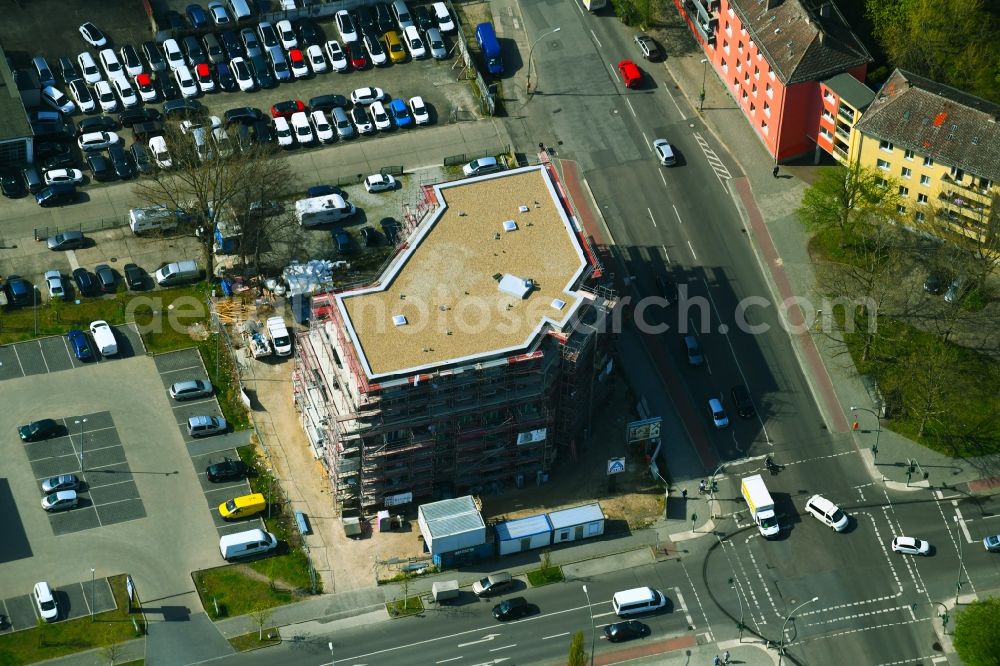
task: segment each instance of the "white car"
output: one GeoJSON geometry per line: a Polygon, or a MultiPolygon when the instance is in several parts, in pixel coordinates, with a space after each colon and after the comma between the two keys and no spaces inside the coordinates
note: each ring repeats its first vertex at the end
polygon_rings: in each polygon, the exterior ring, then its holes
{"type": "Polygon", "coordinates": [[[59,111],[64,114],[72,114],[76,108],[74,103],[62,92],[52,86],[47,86],[41,90],[42,100],[51,107],[59,111]]]}
{"type": "Polygon", "coordinates": [[[930,544],[926,541],[911,537],[901,536],[893,537],[891,547],[894,552],[915,555],[928,555],[930,551],[930,544]]]}
{"type": "Polygon", "coordinates": [[[386,53],[379,40],[370,35],[364,35],[363,39],[363,43],[373,65],[380,67],[388,64],[388,58],[386,53]]]}
{"type": "Polygon", "coordinates": [[[295,112],[290,119],[290,123],[295,135],[297,142],[301,145],[308,145],[314,142],[315,138],[308,117],[305,112],[295,112]]]}
{"type": "Polygon", "coordinates": [[[51,622],[57,620],[59,615],[58,606],[49,584],[42,580],[34,585],[32,597],[40,617],[47,622],[51,622]]]}
{"type": "Polygon", "coordinates": [[[241,57],[236,57],[230,63],[230,68],[240,90],[246,92],[253,91],[255,87],[255,83],[249,67],[245,59],[241,57]]]}
{"type": "Polygon", "coordinates": [[[184,98],[192,98],[198,96],[198,87],[193,78],[188,67],[185,65],[174,70],[174,76],[184,98]]]}
{"type": "Polygon", "coordinates": [[[113,80],[125,77],[125,71],[114,50],[107,48],[100,51],[99,55],[99,59],[108,79],[113,80]]]}
{"type": "Polygon", "coordinates": [[[65,297],[65,290],[63,284],[61,275],[58,270],[51,270],[44,273],[44,277],[47,287],[50,299],[61,299],[65,297]]]}
{"type": "Polygon", "coordinates": [[[333,142],[335,138],[335,133],[333,129],[322,110],[317,110],[309,113],[309,118],[315,131],[316,135],[320,142],[325,143],[333,142]]]}
{"type": "Polygon", "coordinates": [[[133,77],[143,72],[143,64],[141,59],[133,47],[126,45],[119,50],[124,69],[127,75],[133,77]]]}
{"type": "Polygon", "coordinates": [[[336,11],[335,19],[339,33],[343,42],[351,42],[358,41],[358,34],[353,21],[348,11],[344,10],[336,11]]]}
{"type": "Polygon", "coordinates": [[[133,108],[141,104],[135,91],[126,79],[116,78],[112,82],[113,87],[121,100],[124,108],[133,108]]]}
{"type": "Polygon", "coordinates": [[[172,161],[168,151],[164,137],[157,136],[150,139],[148,145],[154,161],[159,168],[168,169],[172,166],[172,161]]]}
{"type": "Polygon", "coordinates": [[[353,90],[350,96],[352,104],[357,105],[369,105],[384,98],[385,94],[383,90],[379,88],[367,87],[353,90]]]}
{"type": "Polygon", "coordinates": [[[107,38],[99,28],[91,22],[85,22],[79,26],[79,31],[85,42],[96,48],[104,47],[107,43],[107,38]]]}
{"type": "Polygon", "coordinates": [[[430,118],[428,109],[420,96],[414,96],[409,101],[409,105],[416,125],[425,125],[430,123],[430,118]]]}
{"type": "Polygon", "coordinates": [[[175,71],[182,67],[186,67],[186,59],[180,47],[175,39],[168,39],[163,42],[163,49],[169,66],[171,70],[175,71]]]}
{"type": "Polygon", "coordinates": [[[375,174],[366,177],[364,185],[367,192],[372,193],[394,190],[397,186],[397,182],[394,177],[388,174],[375,174]]]}
{"type": "Polygon", "coordinates": [[[829,500],[817,494],[810,497],[807,501],[805,507],[806,512],[809,513],[819,521],[838,532],[844,531],[849,526],[849,519],[847,515],[829,500]]]}
{"type": "Polygon", "coordinates": [[[279,147],[286,148],[292,147],[295,142],[293,133],[286,118],[282,117],[273,118],[273,122],[279,147]]]}
{"type": "Polygon", "coordinates": [[[44,180],[46,185],[61,184],[81,184],[84,177],[82,171],[75,169],[69,169],[63,168],[59,169],[48,170],[44,174],[44,180]]]}
{"type": "Polygon", "coordinates": [[[118,101],[110,85],[106,81],[100,80],[95,85],[95,95],[101,108],[101,111],[106,113],[118,110],[118,101]]]}
{"type": "Polygon", "coordinates": [[[281,20],[276,23],[275,27],[278,33],[281,44],[286,51],[293,48],[297,48],[298,44],[297,38],[289,20],[281,20]]]}
{"type": "Polygon", "coordinates": [[[68,85],[69,91],[79,109],[84,113],[89,113],[96,110],[96,102],[87,85],[83,79],[72,79],[68,85]]]}
{"type": "Polygon", "coordinates": [[[379,101],[375,101],[368,107],[376,129],[383,131],[388,130],[392,128],[392,122],[383,104],[379,101]]]}
{"type": "Polygon", "coordinates": [[[89,52],[84,52],[78,55],[77,60],[81,74],[86,82],[90,84],[97,83],[102,78],[100,69],[97,66],[92,56],[89,52]]]}
{"type": "Polygon", "coordinates": [[[368,114],[363,106],[354,106],[349,113],[350,117],[358,132],[363,135],[371,133],[375,131],[374,125],[372,124],[368,114]]]}
{"type": "Polygon", "coordinates": [[[347,71],[349,67],[346,57],[340,44],[335,40],[329,40],[326,44],[325,49],[330,65],[335,71],[342,72],[347,71]]]}
{"type": "Polygon", "coordinates": [[[416,27],[414,26],[407,26],[403,33],[403,40],[414,59],[420,59],[428,57],[427,51],[416,27]]]}
{"type": "Polygon", "coordinates": [[[322,49],[319,45],[310,45],[305,49],[305,54],[311,68],[314,73],[322,73],[327,71],[328,67],[327,62],[322,49]]]}
{"type": "Polygon", "coordinates": [[[157,91],[150,76],[144,72],[135,77],[134,81],[140,97],[143,102],[155,102],[157,99],[157,91]]]}
{"type": "Polygon", "coordinates": [[[441,31],[446,33],[455,31],[456,27],[454,22],[448,11],[446,4],[443,2],[436,2],[432,4],[432,11],[437,22],[438,26],[441,31]]]}
{"type": "Polygon", "coordinates": [[[97,132],[85,133],[79,137],[78,142],[79,147],[84,151],[101,150],[119,142],[120,138],[118,134],[114,132],[101,131],[97,132]]]}

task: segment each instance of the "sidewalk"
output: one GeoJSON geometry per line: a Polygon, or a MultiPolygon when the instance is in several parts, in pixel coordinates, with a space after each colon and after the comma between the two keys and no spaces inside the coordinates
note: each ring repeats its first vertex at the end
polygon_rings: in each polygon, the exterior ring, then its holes
{"type": "MultiPolygon", "coordinates": [[[[772,176],[773,160],[750,127],[735,101],[711,69],[705,85],[706,98],[701,119],[742,169],[742,178],[735,175],[732,187],[734,198],[750,228],[754,247],[776,301],[794,295],[820,302],[811,263],[807,253],[808,236],[794,213],[808,184],[801,177],[809,177],[815,166],[781,166],[778,179],[772,176]]],[[[836,342],[825,335],[792,335],[793,344],[828,427],[832,433],[853,433],[855,442],[874,479],[896,490],[951,486],[977,481],[982,475],[974,460],[953,459],[925,448],[883,426],[880,433],[878,418],[867,410],[877,411],[875,403],[849,357],[840,353],[836,342]],[[907,484],[909,460],[914,460],[915,470],[907,484]],[[870,449],[878,440],[878,454],[874,457],[870,449]],[[853,415],[851,406],[860,408],[853,415]],[[856,414],[858,426],[853,430],[856,414]]],[[[690,55],[668,59],[663,66],[686,98],[690,109],[688,116],[697,116],[698,100],[703,74],[700,50],[690,55]]],[[[794,323],[805,314],[790,309],[789,318],[794,323]]],[[[976,489],[984,484],[974,483],[976,489]]]]}

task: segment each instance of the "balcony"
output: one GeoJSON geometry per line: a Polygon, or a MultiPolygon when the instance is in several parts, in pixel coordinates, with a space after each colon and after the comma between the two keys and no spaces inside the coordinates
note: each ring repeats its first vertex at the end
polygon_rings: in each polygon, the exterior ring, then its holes
{"type": "Polygon", "coordinates": [[[939,203],[943,204],[946,209],[954,211],[961,215],[974,219],[980,219],[985,221],[988,216],[989,210],[989,206],[977,200],[968,198],[968,191],[959,192],[952,190],[940,192],[937,198],[939,203]]]}
{"type": "Polygon", "coordinates": [[[845,122],[850,126],[853,126],[855,119],[854,111],[850,109],[842,104],[838,105],[837,115],[845,122]]]}
{"type": "Polygon", "coordinates": [[[971,197],[983,204],[989,204],[991,200],[991,187],[981,187],[982,180],[971,176],[967,175],[961,180],[955,180],[950,174],[946,173],[941,176],[941,180],[950,186],[961,191],[960,197],[971,197]]]}

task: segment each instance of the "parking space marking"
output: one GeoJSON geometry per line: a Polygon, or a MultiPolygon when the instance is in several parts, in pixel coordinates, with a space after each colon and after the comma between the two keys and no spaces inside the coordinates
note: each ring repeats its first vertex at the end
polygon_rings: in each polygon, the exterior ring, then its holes
{"type": "Polygon", "coordinates": [[[164,375],[181,372],[189,372],[195,370],[202,372],[203,370],[202,366],[198,365],[192,365],[179,368],[165,370],[161,370],[159,374],[164,375]]]}

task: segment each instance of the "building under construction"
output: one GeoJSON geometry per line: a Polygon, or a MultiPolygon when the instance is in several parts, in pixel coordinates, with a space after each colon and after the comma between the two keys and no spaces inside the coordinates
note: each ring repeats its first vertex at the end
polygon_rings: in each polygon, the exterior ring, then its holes
{"type": "Polygon", "coordinates": [[[338,505],[370,515],[383,508],[466,493],[487,493],[504,485],[543,483],[557,456],[574,456],[576,441],[584,435],[611,372],[611,312],[615,304],[610,292],[595,284],[601,272],[587,242],[577,230],[551,165],[546,165],[426,187],[409,235],[378,282],[362,289],[313,297],[310,331],[299,335],[294,394],[310,441],[327,468],[338,505]]]}

